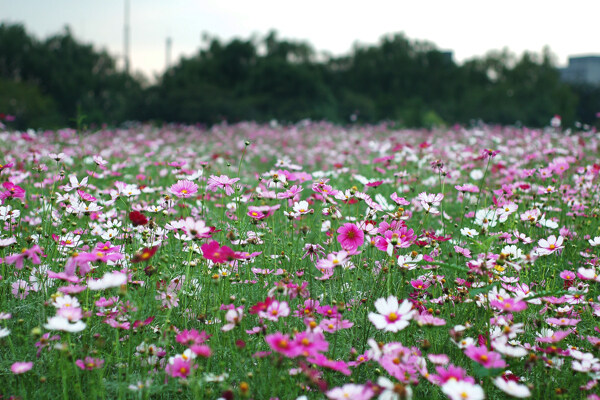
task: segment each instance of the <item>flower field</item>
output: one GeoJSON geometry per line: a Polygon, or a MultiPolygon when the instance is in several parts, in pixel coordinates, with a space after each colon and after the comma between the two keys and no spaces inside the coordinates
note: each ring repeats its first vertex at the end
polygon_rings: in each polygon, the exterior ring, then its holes
{"type": "Polygon", "coordinates": [[[134,125],[126,129],[93,131],[0,132],[0,360],[0,399],[356,399],[407,399],[600,398],[600,324],[599,256],[600,248],[600,135],[592,131],[563,133],[554,128],[542,129],[487,127],[434,130],[398,130],[389,125],[339,127],[325,123],[307,122],[289,126],[244,123],[211,127],[134,125]]]}

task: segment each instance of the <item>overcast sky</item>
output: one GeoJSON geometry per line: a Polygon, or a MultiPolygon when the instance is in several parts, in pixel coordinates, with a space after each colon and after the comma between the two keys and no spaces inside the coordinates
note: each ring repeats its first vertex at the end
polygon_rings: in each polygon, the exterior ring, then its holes
{"type": "MultiPolygon", "coordinates": [[[[149,77],[165,69],[165,38],[172,37],[172,61],[176,62],[179,57],[193,55],[202,45],[202,31],[226,40],[236,36],[246,39],[255,34],[262,38],[271,29],[277,30],[280,38],[309,41],[316,51],[337,55],[348,53],[355,42],[366,44],[375,43],[385,34],[402,32],[411,39],[428,40],[444,50],[453,50],[455,61],[460,62],[475,56],[483,56],[488,50],[507,48],[518,55],[527,50],[540,53],[544,46],[549,46],[560,65],[566,65],[568,55],[600,54],[600,29],[597,24],[600,13],[600,0],[409,0],[382,1],[378,0],[307,0],[297,1],[274,0],[130,0],[131,64],[133,70],[141,71],[149,77]]],[[[59,32],[65,25],[69,25],[75,37],[118,56],[123,54],[124,0],[0,0],[0,22],[23,23],[28,31],[40,38],[59,32]]]]}

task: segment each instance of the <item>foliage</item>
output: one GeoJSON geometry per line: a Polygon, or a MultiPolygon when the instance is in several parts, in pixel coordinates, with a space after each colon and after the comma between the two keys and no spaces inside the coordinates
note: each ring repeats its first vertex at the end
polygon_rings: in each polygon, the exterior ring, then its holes
{"type": "MultiPolygon", "coordinates": [[[[596,87],[563,84],[548,48],[540,54],[525,53],[518,58],[506,50],[492,52],[457,66],[449,52],[442,52],[429,42],[413,41],[401,34],[384,36],[377,45],[355,45],[350,54],[336,57],[316,54],[312,47],[305,42],[280,39],[274,31],[263,38],[235,39],[226,42],[206,35],[206,45],[194,56],[182,59],[167,71],[151,87],[138,76],[131,76],[117,69],[115,59],[106,52],[78,42],[67,28],[60,33],[41,41],[29,35],[22,26],[2,24],[0,28],[0,79],[37,87],[39,95],[51,98],[54,106],[45,108],[55,116],[46,118],[20,113],[19,126],[51,125],[55,121],[73,122],[78,112],[85,114],[87,123],[117,124],[127,120],[151,120],[214,124],[225,120],[234,122],[244,120],[293,122],[304,119],[367,123],[390,120],[402,126],[428,127],[481,120],[491,123],[543,126],[555,115],[561,115],[564,126],[572,126],[575,121],[587,124],[595,124],[600,106],[600,93],[596,87]]],[[[28,102],[44,102],[33,96],[28,102]]]]}

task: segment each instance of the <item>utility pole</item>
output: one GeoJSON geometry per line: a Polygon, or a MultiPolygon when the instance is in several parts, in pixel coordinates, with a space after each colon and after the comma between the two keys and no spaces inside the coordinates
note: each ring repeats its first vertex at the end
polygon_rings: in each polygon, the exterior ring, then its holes
{"type": "Polygon", "coordinates": [[[167,37],[166,40],[165,66],[165,70],[167,70],[170,68],[171,64],[171,59],[172,43],[172,39],[169,37],[167,37]]]}
{"type": "Polygon", "coordinates": [[[124,14],[124,41],[123,43],[124,47],[123,51],[124,63],[125,72],[129,74],[130,66],[129,40],[130,30],[129,24],[130,12],[130,7],[129,0],[125,0],[124,7],[125,5],[124,14]]]}

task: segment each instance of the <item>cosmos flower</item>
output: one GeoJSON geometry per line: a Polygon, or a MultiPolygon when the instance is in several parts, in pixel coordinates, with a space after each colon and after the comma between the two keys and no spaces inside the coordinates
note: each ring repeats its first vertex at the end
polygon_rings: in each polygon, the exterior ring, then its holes
{"type": "Polygon", "coordinates": [[[15,375],[22,374],[32,369],[33,365],[33,362],[16,362],[11,365],[11,370],[15,375]]]}
{"type": "Polygon", "coordinates": [[[180,180],[169,188],[169,192],[179,198],[188,198],[193,196],[197,193],[198,189],[198,185],[191,181],[187,180],[180,180]]]}
{"type": "Polygon", "coordinates": [[[482,400],[485,398],[485,394],[482,388],[478,385],[464,380],[460,381],[454,380],[448,380],[442,387],[443,393],[447,395],[451,400],[482,400]]]}
{"type": "Polygon", "coordinates": [[[369,387],[365,385],[361,385],[349,383],[344,385],[341,387],[337,387],[329,390],[325,393],[328,399],[333,400],[345,400],[349,399],[358,400],[367,400],[372,398],[375,394],[373,390],[369,387]]]}
{"type": "Polygon", "coordinates": [[[154,255],[158,249],[158,246],[154,246],[150,248],[145,248],[139,253],[135,254],[131,261],[133,263],[137,263],[145,261],[147,261],[154,256],[154,255]]]}
{"type": "Polygon", "coordinates": [[[211,175],[207,182],[207,189],[212,191],[216,191],[220,188],[222,188],[228,196],[232,195],[234,193],[234,189],[232,185],[236,182],[240,180],[240,178],[229,178],[228,176],[224,175],[219,176],[211,175]]]}
{"type": "Polygon", "coordinates": [[[169,375],[173,377],[187,378],[190,374],[192,369],[192,359],[186,359],[179,357],[173,358],[173,362],[168,364],[165,369],[165,372],[169,375]]]}
{"type": "Polygon", "coordinates": [[[360,229],[353,223],[346,223],[337,230],[339,234],[337,238],[338,241],[344,250],[351,252],[355,251],[359,247],[364,243],[364,232],[360,229]]]}
{"type": "Polygon", "coordinates": [[[265,340],[270,347],[274,350],[283,355],[290,358],[293,358],[300,354],[301,349],[297,345],[287,334],[283,334],[279,332],[275,332],[277,333],[266,335],[265,340]]]}
{"type": "Polygon", "coordinates": [[[57,330],[74,333],[82,331],[86,328],[86,324],[80,320],[72,324],[71,324],[67,318],[60,316],[55,316],[49,318],[47,323],[43,327],[49,330],[57,330]]]}
{"type": "Polygon", "coordinates": [[[379,298],[375,303],[375,307],[379,314],[372,312],[369,313],[368,318],[375,326],[378,329],[391,332],[397,332],[407,327],[410,321],[416,312],[416,310],[412,310],[412,305],[406,298],[400,306],[395,296],[389,296],[387,299],[383,298],[379,298]]]}
{"type": "Polygon", "coordinates": [[[148,220],[146,216],[142,213],[138,211],[131,211],[129,214],[129,219],[132,223],[133,226],[142,226],[147,224],[148,220]]]}
{"type": "Polygon", "coordinates": [[[513,397],[522,398],[530,397],[531,393],[529,389],[526,385],[520,384],[512,380],[507,380],[500,376],[493,380],[494,385],[504,392],[513,397]]]}
{"type": "Polygon", "coordinates": [[[541,239],[537,242],[539,247],[535,248],[538,255],[548,255],[553,253],[564,248],[563,242],[564,238],[561,236],[556,237],[555,235],[551,235],[546,239],[541,239]]]}
{"type": "Polygon", "coordinates": [[[114,271],[105,273],[100,279],[89,279],[87,283],[89,290],[103,290],[116,287],[119,287],[127,283],[127,274],[118,271],[114,271]]]}
{"type": "Polygon", "coordinates": [[[81,359],[76,360],[75,363],[81,370],[90,370],[97,369],[102,367],[104,363],[103,359],[88,357],[90,356],[86,356],[83,360],[81,359]]]}
{"type": "Polygon", "coordinates": [[[478,346],[471,345],[466,348],[465,353],[468,357],[475,361],[479,363],[486,368],[503,368],[506,366],[506,362],[501,358],[500,354],[489,350],[484,346],[478,346]]]}

